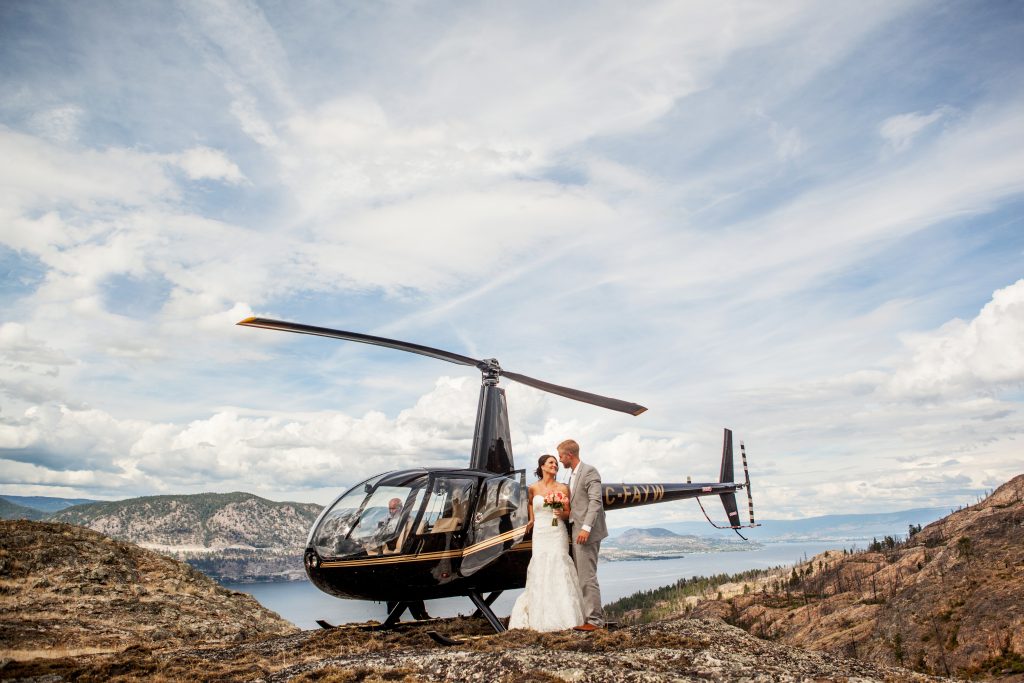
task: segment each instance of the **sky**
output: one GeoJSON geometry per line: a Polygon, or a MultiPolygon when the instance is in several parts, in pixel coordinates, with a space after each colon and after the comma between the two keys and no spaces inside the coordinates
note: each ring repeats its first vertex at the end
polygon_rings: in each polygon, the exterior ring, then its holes
{"type": "MultiPolygon", "coordinates": [[[[468,463],[479,385],[477,370],[387,349],[234,325],[251,314],[396,338],[479,358],[497,357],[506,370],[648,406],[635,418],[506,382],[516,464],[527,469],[565,438],[574,438],[607,482],[715,481],[725,426],[747,447],[757,516],[774,519],[962,505],[1024,470],[1024,5],[1014,2],[414,2],[260,2],[227,0],[81,3],[37,1],[0,4],[0,494],[103,498],[244,490],[272,499],[327,503],[348,486],[381,471],[420,466],[459,467],[468,463]]],[[[701,518],[688,501],[617,513],[614,526],[701,518]]]]}

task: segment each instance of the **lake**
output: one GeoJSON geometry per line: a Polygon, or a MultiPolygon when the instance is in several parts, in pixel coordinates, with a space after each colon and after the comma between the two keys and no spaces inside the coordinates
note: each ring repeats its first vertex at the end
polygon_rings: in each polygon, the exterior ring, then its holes
{"type": "MultiPolygon", "coordinates": [[[[598,574],[603,600],[606,604],[631,594],[671,584],[679,579],[723,573],[730,574],[746,570],[792,564],[826,550],[843,548],[843,542],[797,542],[793,543],[764,543],[762,547],[750,550],[696,554],[674,559],[642,561],[600,562],[598,574]]],[[[387,614],[384,603],[338,599],[321,592],[307,581],[291,582],[252,584],[223,584],[226,588],[250,594],[264,606],[304,629],[315,629],[317,618],[336,624],[374,620],[382,621],[387,614]]],[[[472,613],[475,608],[468,598],[460,597],[429,601],[425,604],[432,617],[447,617],[472,613]]],[[[522,589],[504,592],[492,606],[496,614],[503,617],[509,614],[522,589]]]]}

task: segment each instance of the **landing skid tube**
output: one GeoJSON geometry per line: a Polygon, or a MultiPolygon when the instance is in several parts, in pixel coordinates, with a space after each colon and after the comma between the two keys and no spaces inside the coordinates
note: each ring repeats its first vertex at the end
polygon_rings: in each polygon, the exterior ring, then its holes
{"type": "MultiPolygon", "coordinates": [[[[366,630],[371,630],[375,631],[392,629],[398,625],[401,617],[408,608],[415,621],[433,621],[426,610],[423,600],[415,601],[387,601],[388,616],[382,624],[374,626],[360,627],[366,630]]],[[[323,619],[317,619],[316,622],[320,628],[327,630],[338,628],[339,627],[323,619]]]]}
{"type": "MultiPolygon", "coordinates": [[[[401,625],[400,619],[408,609],[416,621],[406,623],[413,625],[427,621],[439,621],[430,618],[423,601],[389,601],[387,605],[389,610],[388,616],[383,623],[371,626],[359,626],[360,630],[371,631],[391,630],[401,625]]],[[[490,593],[485,599],[479,592],[471,591],[466,594],[473,601],[476,609],[470,618],[484,617],[497,634],[503,632],[507,629],[490,607],[503,591],[497,591],[490,593]]],[[[448,637],[437,631],[427,631],[427,635],[440,645],[451,646],[462,644],[467,641],[459,641],[448,637]]],[[[315,622],[323,629],[328,630],[340,628],[323,619],[319,619],[315,622]]]]}
{"type": "Polygon", "coordinates": [[[486,601],[477,591],[469,591],[467,594],[476,606],[477,610],[474,614],[481,614],[485,617],[497,634],[506,631],[505,627],[491,609],[490,604],[496,599],[500,592],[492,593],[486,601]]]}
{"type": "MultiPolygon", "coordinates": [[[[484,617],[497,634],[508,630],[494,613],[490,606],[504,591],[497,591],[490,593],[486,599],[482,597],[480,593],[475,591],[470,591],[466,594],[473,602],[477,608],[472,617],[484,617]]],[[[427,631],[427,635],[441,646],[453,646],[463,644],[468,641],[455,640],[437,631],[427,631]]]]}
{"type": "Polygon", "coordinates": [[[408,608],[414,619],[419,620],[430,620],[429,615],[422,600],[415,600],[413,601],[388,601],[387,605],[389,613],[384,622],[378,625],[366,627],[366,630],[377,631],[390,630],[396,627],[399,623],[402,616],[408,608]]]}
{"type": "MultiPolygon", "coordinates": [[[[488,607],[494,603],[494,601],[504,592],[501,590],[490,593],[484,601],[488,607]]],[[[483,612],[479,608],[473,613],[472,618],[478,618],[484,616],[483,612]]]]}

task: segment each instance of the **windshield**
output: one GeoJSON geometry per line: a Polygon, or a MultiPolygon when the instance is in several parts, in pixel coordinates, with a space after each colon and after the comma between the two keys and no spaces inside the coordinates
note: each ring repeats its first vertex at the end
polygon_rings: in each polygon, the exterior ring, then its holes
{"type": "Polygon", "coordinates": [[[427,477],[419,476],[400,485],[378,484],[383,477],[377,477],[354,487],[341,496],[321,519],[312,536],[312,544],[322,558],[335,558],[365,553],[372,554],[385,554],[399,551],[405,539],[406,531],[402,522],[417,510],[424,497],[427,477]]]}

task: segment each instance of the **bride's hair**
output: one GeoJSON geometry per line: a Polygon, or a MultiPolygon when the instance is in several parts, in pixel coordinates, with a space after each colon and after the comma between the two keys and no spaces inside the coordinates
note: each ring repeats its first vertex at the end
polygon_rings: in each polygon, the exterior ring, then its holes
{"type": "Polygon", "coordinates": [[[544,454],[539,457],[538,462],[538,466],[535,471],[535,474],[538,479],[543,479],[543,473],[542,468],[545,462],[549,458],[554,458],[555,456],[548,454],[544,454]]]}

